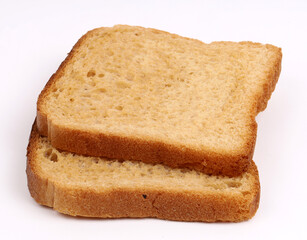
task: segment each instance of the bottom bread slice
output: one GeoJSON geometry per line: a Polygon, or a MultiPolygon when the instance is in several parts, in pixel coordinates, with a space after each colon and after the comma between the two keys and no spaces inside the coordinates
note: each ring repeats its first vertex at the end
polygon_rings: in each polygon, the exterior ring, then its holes
{"type": "Polygon", "coordinates": [[[27,158],[27,167],[28,187],[33,198],[40,204],[54,208],[58,212],[74,216],[105,218],[140,218],[149,217],[172,220],[214,222],[220,221],[229,222],[235,222],[247,220],[254,216],[259,204],[260,188],[258,173],[256,166],[253,161],[247,172],[238,177],[211,176],[191,170],[169,168],[162,165],[153,165],[140,162],[123,161],[92,157],[87,157],[65,152],[61,152],[52,147],[46,138],[39,135],[35,123],[32,130],[28,147],[27,158]]]}

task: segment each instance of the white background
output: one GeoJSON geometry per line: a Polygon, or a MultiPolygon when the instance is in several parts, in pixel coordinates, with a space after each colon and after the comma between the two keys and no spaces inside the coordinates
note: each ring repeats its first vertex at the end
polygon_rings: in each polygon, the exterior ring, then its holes
{"type": "Polygon", "coordinates": [[[306,185],[307,165],[307,115],[306,110],[307,96],[307,3],[303,1],[131,1],[34,1],[2,1],[0,3],[0,104],[1,108],[0,129],[0,239],[88,239],[92,238],[107,239],[205,239],[307,239],[306,229],[307,201],[306,185]],[[102,26],[112,26],[119,23],[157,28],[207,42],[222,40],[240,41],[247,40],[273,44],[283,48],[283,60],[281,76],[266,110],[257,116],[258,128],[258,135],[254,159],[259,168],[262,191],[259,211],[251,221],[235,224],[216,224],[173,222],[153,219],[135,220],[108,220],[73,218],[58,213],[46,207],[41,207],[30,197],[27,187],[25,170],[26,162],[26,148],[31,126],[36,114],[36,101],[40,92],[51,75],[56,69],[77,40],[90,29],[102,26]]]}

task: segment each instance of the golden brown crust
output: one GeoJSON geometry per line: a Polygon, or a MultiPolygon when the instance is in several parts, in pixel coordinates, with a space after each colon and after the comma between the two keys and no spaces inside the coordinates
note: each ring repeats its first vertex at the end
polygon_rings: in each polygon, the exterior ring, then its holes
{"type": "MultiPolygon", "coordinates": [[[[48,138],[51,140],[51,144],[56,148],[80,154],[91,156],[106,156],[113,159],[136,160],[141,160],[146,163],[162,163],[174,168],[189,168],[204,172],[208,174],[234,176],[246,171],[250,163],[252,152],[247,156],[227,156],[226,154],[210,152],[201,152],[186,148],[185,149],[159,142],[147,141],[139,139],[127,138],[102,134],[90,133],[78,130],[79,129],[68,129],[49,124],[48,138]]],[[[253,142],[250,143],[253,147],[253,142]]]]}
{"type": "Polygon", "coordinates": [[[53,206],[53,193],[54,193],[52,184],[48,184],[48,179],[43,177],[39,173],[39,169],[37,169],[38,166],[36,165],[34,160],[36,156],[36,150],[39,138],[39,135],[37,131],[36,120],[33,124],[32,129],[30,136],[29,143],[27,149],[27,160],[28,158],[26,170],[28,182],[28,187],[30,191],[31,195],[38,203],[51,207],[53,206]]]}
{"type": "Polygon", "coordinates": [[[262,96],[259,97],[258,105],[257,109],[257,113],[264,111],[270,98],[272,93],[274,90],[280,75],[281,70],[282,54],[281,49],[271,45],[267,44],[266,47],[270,49],[271,51],[275,52],[275,55],[276,59],[274,59],[274,63],[271,68],[267,74],[266,78],[269,80],[263,85],[262,96]]]}
{"type": "MultiPolygon", "coordinates": [[[[43,121],[42,125],[47,125],[47,117],[46,115],[42,113],[41,108],[46,96],[47,96],[49,91],[50,91],[51,86],[64,74],[64,70],[66,66],[73,57],[75,53],[83,42],[85,41],[85,39],[95,32],[95,28],[86,34],[82,36],[74,46],[65,59],[61,64],[56,72],[51,77],[40,94],[37,103],[37,112],[41,114],[37,114],[39,118],[37,118],[37,124],[40,129],[40,121],[43,121]]],[[[46,131],[46,127],[44,130],[46,131]]]]}
{"type": "Polygon", "coordinates": [[[29,190],[33,198],[39,203],[53,208],[62,213],[74,216],[94,217],[101,218],[137,218],[150,217],[170,220],[183,221],[192,221],[215,222],[219,221],[228,222],[237,222],[247,220],[254,216],[258,208],[259,203],[260,189],[258,174],[256,166],[252,163],[248,171],[254,178],[252,189],[250,194],[241,196],[229,194],[219,194],[219,193],[208,195],[193,191],[183,192],[169,191],[158,189],[155,190],[138,188],[134,189],[114,189],[107,191],[97,191],[83,187],[71,187],[62,182],[52,181],[41,172],[36,151],[38,147],[39,135],[34,124],[32,131],[28,148],[27,173],[29,190]]]}
{"type": "MultiPolygon", "coordinates": [[[[78,41],[57,71],[49,80],[39,97],[37,105],[37,123],[40,134],[47,136],[53,146],[59,149],[85,155],[96,156],[129,160],[140,160],[147,163],[162,163],[171,167],[183,167],[197,170],[209,174],[231,176],[238,176],[247,170],[253,157],[257,131],[257,125],[255,121],[255,117],[258,112],[264,110],[271,95],[274,89],[279,76],[281,63],[281,50],[270,45],[266,45],[267,48],[272,48],[278,57],[274,61],[274,65],[267,76],[268,82],[263,86],[263,90],[259,95],[255,97],[255,102],[249,111],[251,112],[250,129],[251,134],[245,146],[243,146],[239,153],[235,155],[228,155],[230,153],[206,151],[199,151],[187,148],[184,148],[160,142],[156,142],[144,139],[136,139],[132,137],[127,137],[107,135],[102,133],[94,133],[78,129],[69,128],[54,124],[42,110],[42,106],[46,96],[51,87],[63,73],[66,66],[75,53],[86,38],[96,31],[95,29],[86,34],[78,41]]],[[[242,44],[251,44],[260,45],[262,44],[247,42],[242,42],[242,44]]]]}

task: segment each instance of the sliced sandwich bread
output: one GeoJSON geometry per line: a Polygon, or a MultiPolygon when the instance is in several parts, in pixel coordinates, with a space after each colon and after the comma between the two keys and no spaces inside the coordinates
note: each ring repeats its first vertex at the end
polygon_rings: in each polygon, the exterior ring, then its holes
{"type": "Polygon", "coordinates": [[[138,160],[148,163],[156,164],[160,163],[175,168],[189,168],[209,174],[233,176],[238,176],[248,169],[252,158],[255,145],[257,126],[255,118],[258,112],[264,110],[278,79],[281,67],[281,50],[274,46],[248,42],[214,42],[210,44],[153,29],[120,25],[110,28],[101,28],[90,31],[79,40],[57,71],[51,78],[40,95],[37,106],[37,121],[40,134],[47,136],[53,147],[79,154],[129,160],[138,160]]]}
{"type": "Polygon", "coordinates": [[[238,177],[231,177],[213,176],[187,169],[173,169],[160,164],[155,165],[134,161],[107,160],[103,158],[82,156],[67,152],[57,150],[53,148],[47,138],[40,136],[34,123],[28,147],[27,173],[29,190],[33,198],[40,204],[52,207],[57,211],[68,215],[101,218],[143,218],[148,217],[172,220],[214,222],[218,221],[231,222],[243,221],[251,218],[257,210],[259,202],[260,188],[257,169],[253,161],[245,173],[238,177]]]}

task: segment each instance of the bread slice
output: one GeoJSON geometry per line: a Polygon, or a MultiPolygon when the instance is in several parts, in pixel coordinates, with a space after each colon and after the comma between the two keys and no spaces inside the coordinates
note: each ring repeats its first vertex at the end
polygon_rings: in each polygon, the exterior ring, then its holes
{"type": "Polygon", "coordinates": [[[127,26],[116,26],[111,28],[101,28],[90,31],[79,40],[57,71],[51,78],[39,97],[37,111],[38,128],[41,134],[47,136],[54,147],[79,154],[129,160],[140,160],[146,163],[160,163],[175,168],[190,168],[209,174],[236,176],[247,170],[253,155],[257,126],[255,119],[257,113],[265,109],[268,101],[278,79],[281,67],[281,50],[274,46],[248,42],[214,42],[210,44],[153,29],[127,26]]]}
{"type": "Polygon", "coordinates": [[[62,213],[75,216],[106,218],[136,218],[153,217],[163,219],[186,221],[202,221],[206,222],[227,221],[236,222],[250,219],[255,213],[259,205],[260,187],[257,169],[253,161],[247,172],[239,177],[232,177],[210,176],[193,170],[181,169],[173,169],[160,164],[154,165],[136,161],[122,161],[93,157],[87,157],[57,150],[53,148],[47,138],[40,136],[34,123],[29,143],[27,157],[27,168],[28,186],[32,196],[38,203],[51,207],[62,213]]]}

